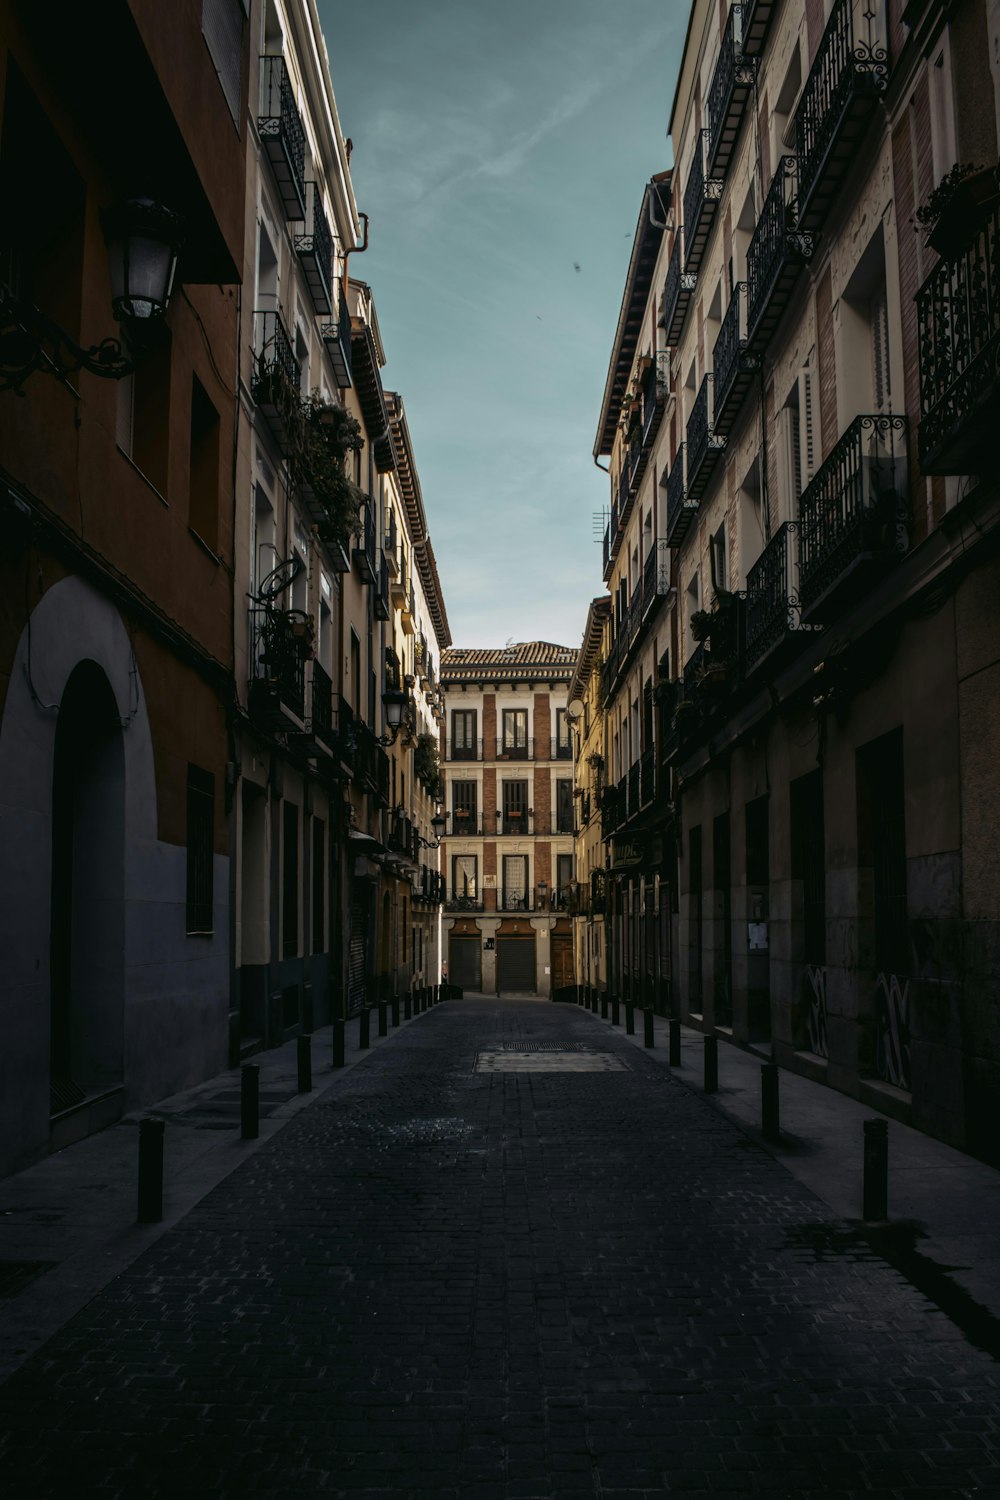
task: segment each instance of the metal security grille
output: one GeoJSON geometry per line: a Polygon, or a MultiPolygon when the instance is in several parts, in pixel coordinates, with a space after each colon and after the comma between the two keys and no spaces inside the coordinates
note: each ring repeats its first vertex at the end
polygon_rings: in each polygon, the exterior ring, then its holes
{"type": "Polygon", "coordinates": [[[481,989],[481,946],[479,937],[451,937],[449,944],[449,978],[452,983],[464,989],[477,990],[481,989]]]}
{"type": "Polygon", "coordinates": [[[501,992],[522,993],[535,993],[536,976],[535,939],[516,939],[498,938],[496,948],[497,956],[498,987],[501,992]]]}
{"type": "Polygon", "coordinates": [[[358,1011],[364,1006],[366,999],[366,945],[367,917],[366,902],[357,900],[352,903],[351,910],[348,967],[348,1009],[352,1014],[358,1011]]]}

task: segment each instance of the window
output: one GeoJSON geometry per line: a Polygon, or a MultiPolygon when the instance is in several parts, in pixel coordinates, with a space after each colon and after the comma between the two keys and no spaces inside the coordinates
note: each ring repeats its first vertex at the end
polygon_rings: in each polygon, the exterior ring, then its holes
{"type": "Polygon", "coordinates": [[[283,958],[293,957],[298,953],[299,891],[299,809],[294,803],[282,801],[282,927],[281,950],[283,958]]]}
{"type": "Polygon", "coordinates": [[[572,751],[570,729],[565,709],[559,707],[556,711],[556,757],[560,759],[570,759],[572,751]]]}
{"type": "Polygon", "coordinates": [[[716,593],[727,592],[729,584],[725,521],[711,537],[710,542],[710,557],[713,588],[716,593]]]}
{"type": "Polygon", "coordinates": [[[454,710],[452,716],[451,759],[459,760],[477,759],[477,710],[454,710]]]}
{"type": "Polygon", "coordinates": [[[352,628],[350,640],[350,700],[356,716],[361,718],[361,694],[362,690],[361,667],[361,646],[360,639],[352,628]]]}
{"type": "Polygon", "coordinates": [[[805,368],[793,384],[783,406],[778,414],[778,470],[781,512],[778,522],[797,519],[799,497],[812,477],[815,465],[815,445],[812,392],[812,372],[805,368]]]}
{"type": "Polygon", "coordinates": [[[530,894],[528,884],[528,856],[514,855],[505,855],[503,859],[503,881],[502,904],[504,910],[527,910],[530,906],[530,894]]]}
{"type": "Polygon", "coordinates": [[[322,819],[314,818],[312,822],[312,949],[315,954],[325,952],[326,910],[325,824],[322,819]]]}
{"type": "Polygon", "coordinates": [[[574,829],[573,794],[573,784],[571,779],[559,779],[556,783],[556,833],[573,833],[574,829]]]}
{"type": "Polygon", "coordinates": [[[218,413],[197,377],[192,376],[190,424],[189,508],[189,525],[213,551],[217,548],[220,483],[220,422],[218,413]]]}
{"type": "Polygon", "coordinates": [[[244,0],[202,0],[202,31],[230,112],[235,122],[239,120],[243,45],[244,0]]]}
{"type": "Polygon", "coordinates": [[[189,763],[187,778],[187,868],[186,891],[186,930],[189,935],[201,934],[210,935],[213,930],[214,775],[189,763]]]}
{"type": "Polygon", "coordinates": [[[478,905],[478,858],[474,855],[456,855],[452,861],[452,896],[455,904],[473,906],[478,905]]]}
{"type": "Polygon", "coordinates": [[[137,360],[133,373],[118,382],[117,442],[120,447],[163,498],[167,496],[168,470],[171,346],[169,331],[162,325],[157,331],[154,345],[145,349],[137,360]]]}
{"type": "Polygon", "coordinates": [[[572,892],[574,884],[574,856],[570,854],[558,854],[557,859],[557,890],[558,906],[564,907],[569,896],[572,892]]]}
{"type": "Polygon", "coordinates": [[[514,835],[526,834],[528,830],[528,782],[520,781],[505,781],[502,785],[503,833],[514,835]]]}
{"type": "Polygon", "coordinates": [[[456,781],[452,783],[453,795],[453,832],[456,836],[473,835],[477,832],[477,800],[478,784],[473,781],[456,781]]]}
{"type": "Polygon", "coordinates": [[[504,757],[517,758],[528,758],[528,739],[527,730],[528,714],[526,709],[506,710],[502,710],[502,739],[501,752],[504,757]]]}

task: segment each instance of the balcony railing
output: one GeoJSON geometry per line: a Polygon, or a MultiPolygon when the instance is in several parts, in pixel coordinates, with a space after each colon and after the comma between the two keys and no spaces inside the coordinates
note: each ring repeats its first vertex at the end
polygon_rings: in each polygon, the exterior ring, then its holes
{"type": "Polygon", "coordinates": [[[641,776],[640,762],[636,761],[629,769],[626,779],[627,787],[627,817],[631,819],[640,811],[641,776]]]}
{"type": "Polygon", "coordinates": [[[664,539],[659,539],[650,549],[643,566],[642,605],[643,618],[648,614],[655,601],[666,596],[670,591],[671,563],[669,543],[664,539]]]}
{"type": "Polygon", "coordinates": [[[696,135],[693,157],[683,198],[684,232],[684,272],[697,275],[722,191],[722,180],[707,175],[706,164],[709,131],[705,128],[696,135]]]}
{"type": "Polygon", "coordinates": [[[743,0],[742,9],[742,42],[744,54],[759,56],[763,50],[773,13],[779,0],[743,0]]]}
{"type": "Polygon", "coordinates": [[[445,910],[481,912],[485,909],[482,895],[446,893],[444,897],[445,910]]]}
{"type": "Polygon", "coordinates": [[[299,390],[301,371],[281,315],[275,310],[254,312],[254,360],[250,391],[256,404],[283,455],[288,456],[296,445],[296,438],[303,419],[299,390]]]}
{"type": "Polygon", "coordinates": [[[888,82],[888,51],[883,0],[848,0],[835,1],[795,114],[796,153],[798,158],[798,226],[804,230],[817,229],[855,159],[860,142],[888,82]]]}
{"type": "Polygon", "coordinates": [[[337,303],[338,313],[337,321],[320,324],[320,333],[332,364],[338,388],[349,388],[352,384],[352,345],[351,320],[347,302],[341,287],[338,293],[337,303]]]}
{"type": "Polygon", "coordinates": [[[496,759],[505,761],[514,760],[526,761],[534,758],[534,740],[530,737],[524,742],[517,744],[511,743],[501,737],[496,740],[496,759]]]}
{"type": "MultiPolygon", "coordinates": [[[[552,822],[551,832],[558,835],[573,835],[576,830],[574,812],[572,806],[568,809],[557,809],[552,822]]],[[[541,832],[541,829],[536,829],[536,832],[541,832]]]]}
{"type": "Polygon", "coordinates": [[[685,445],[681,443],[667,478],[667,540],[670,546],[679,546],[687,534],[698,507],[696,500],[689,501],[686,491],[685,478],[685,445]]]}
{"type": "Polygon", "coordinates": [[[746,629],[746,666],[748,672],[755,669],[792,636],[803,642],[811,628],[802,624],[798,585],[798,522],[785,522],[768,543],[747,576],[746,629]]]}
{"type": "Polygon", "coordinates": [[[374,612],[377,619],[388,620],[391,615],[388,568],[385,550],[383,548],[378,555],[378,580],[374,603],[374,612]]]}
{"type": "Polygon", "coordinates": [[[527,911],[534,910],[532,892],[509,891],[504,888],[497,908],[506,911],[527,911]]]}
{"type": "Polygon", "coordinates": [[[618,783],[605,788],[601,804],[601,816],[602,838],[606,839],[621,825],[625,818],[625,799],[622,784],[618,783]]]}
{"type": "Polygon", "coordinates": [[[522,809],[510,808],[498,813],[498,824],[499,832],[505,836],[525,836],[535,833],[533,812],[529,809],[522,809]]]}
{"type": "Polygon", "coordinates": [[[251,710],[255,717],[278,726],[291,715],[297,722],[304,719],[305,679],[305,661],[311,647],[312,637],[309,618],[302,612],[262,608],[251,611],[251,669],[250,696],[251,710]]]}
{"type": "Polygon", "coordinates": [[[552,737],[550,747],[550,759],[555,760],[571,761],[573,757],[573,747],[571,738],[567,735],[564,740],[557,737],[552,737]]]}
{"type": "Polygon", "coordinates": [[[483,757],[483,740],[479,738],[473,742],[460,745],[456,745],[449,739],[446,743],[446,761],[481,761],[483,757]]]}
{"type": "Polygon", "coordinates": [[[698,500],[705,494],[727,440],[713,431],[711,404],[713,376],[706,374],[700,387],[689,417],[686,430],[687,494],[689,499],[698,500]]]}
{"type": "Polygon", "coordinates": [[[314,736],[332,749],[336,742],[336,733],[333,720],[333,699],[331,679],[319,662],[314,659],[311,670],[311,728],[314,736]]]}
{"type": "Polygon", "coordinates": [[[651,744],[642,754],[640,764],[640,805],[645,808],[653,801],[655,792],[655,748],[651,744]]]}
{"type": "Polygon", "coordinates": [[[708,96],[708,170],[721,178],[728,168],[739,132],[746,104],[752,93],[755,77],[755,60],[744,53],[742,42],[742,6],[734,3],[730,10],[708,96]]]}
{"type": "Polygon", "coordinates": [[[998,414],[997,392],[1000,367],[1000,204],[996,205],[976,231],[969,246],[960,253],[938,263],[917,294],[921,417],[919,433],[920,466],[926,474],[980,473],[993,459],[998,414]]]}
{"type": "Polygon", "coordinates": [[[746,333],[747,283],[737,283],[734,287],[713,351],[713,427],[715,432],[724,437],[728,436],[739,415],[742,403],[760,363],[760,356],[748,348],[746,333]]]}
{"type": "Polygon", "coordinates": [[[610,525],[604,529],[602,544],[602,570],[603,576],[606,582],[608,577],[612,563],[610,539],[610,525]]]}
{"type": "Polygon", "coordinates": [[[832,610],[859,569],[869,574],[873,566],[904,554],[909,546],[907,500],[906,417],[876,414],[857,416],[800,497],[799,564],[800,596],[804,618],[822,618],[832,610]]]}
{"type": "Polygon", "coordinates": [[[262,144],[272,166],[282,201],[289,219],[304,220],[306,207],[304,167],[305,161],[305,135],[301,116],[297,106],[291,81],[284,59],[280,55],[260,57],[260,89],[258,129],[262,144]]]}
{"type": "Polygon", "coordinates": [[[310,179],[306,184],[306,209],[304,231],[294,235],[293,244],[301,263],[315,311],[319,314],[329,314],[333,307],[332,263],[333,259],[332,236],[323,206],[319,185],[310,179]]]}
{"type": "Polygon", "coordinates": [[[358,565],[362,582],[373,585],[378,583],[378,572],[375,523],[375,509],[372,500],[366,500],[362,509],[363,523],[363,530],[354,548],[353,554],[354,562],[358,565]]]}
{"type": "Polygon", "coordinates": [[[485,831],[484,825],[480,817],[473,811],[456,809],[447,815],[446,835],[452,837],[482,837],[485,831]]]}
{"type": "Polygon", "coordinates": [[[747,338],[749,345],[758,351],[762,350],[776,327],[786,307],[795,283],[813,249],[812,234],[799,230],[796,215],[797,179],[796,160],[787,154],[780,159],[747,252],[747,338]]]}
{"type": "Polygon", "coordinates": [[[668,347],[675,347],[679,341],[696,280],[696,274],[682,269],[682,233],[677,231],[664,285],[663,304],[663,325],[665,329],[665,342],[668,347]]]}

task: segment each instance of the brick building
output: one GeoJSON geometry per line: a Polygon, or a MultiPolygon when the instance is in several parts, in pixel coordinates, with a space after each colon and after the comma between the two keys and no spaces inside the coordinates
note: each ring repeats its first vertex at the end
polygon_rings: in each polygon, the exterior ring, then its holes
{"type": "Polygon", "coordinates": [[[450,648],[441,658],[445,721],[442,747],[447,825],[441,853],[446,885],[444,947],[450,981],[473,991],[543,993],[573,984],[572,928],[567,910],[575,880],[572,734],[566,713],[567,691],[578,653],[546,642],[529,642],[492,650],[450,648]]]}

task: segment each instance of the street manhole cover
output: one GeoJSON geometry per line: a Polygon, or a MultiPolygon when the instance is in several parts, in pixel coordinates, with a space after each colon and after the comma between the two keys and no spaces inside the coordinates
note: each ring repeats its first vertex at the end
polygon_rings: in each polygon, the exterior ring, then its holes
{"type": "Polygon", "coordinates": [[[626,1070],[626,1065],[617,1055],[593,1051],[573,1050],[569,1048],[548,1048],[529,1051],[515,1051],[502,1047],[481,1049],[477,1055],[475,1072],[509,1072],[528,1073],[565,1072],[605,1072],[626,1070]]]}

